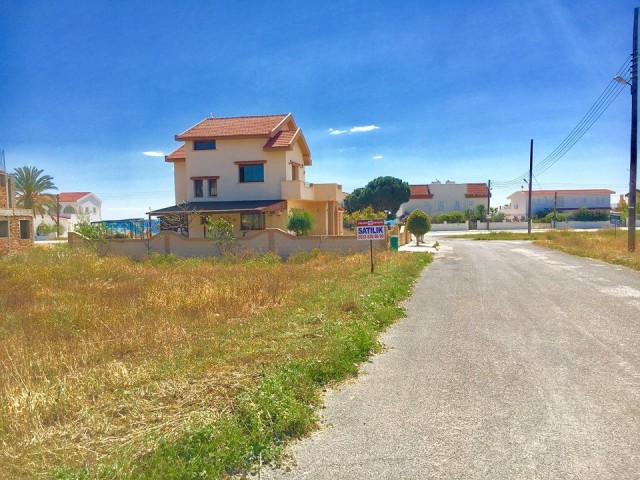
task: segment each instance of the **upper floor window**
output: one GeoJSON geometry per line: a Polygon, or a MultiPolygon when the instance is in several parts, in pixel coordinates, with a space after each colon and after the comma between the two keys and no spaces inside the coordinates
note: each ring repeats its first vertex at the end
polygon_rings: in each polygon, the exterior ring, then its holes
{"type": "Polygon", "coordinates": [[[248,164],[244,165],[239,165],[239,179],[240,183],[257,182],[264,182],[264,164],[248,164]]]}
{"type": "Polygon", "coordinates": [[[199,198],[204,196],[203,193],[203,180],[201,179],[195,179],[194,182],[194,197],[199,198]]]}
{"type": "Polygon", "coordinates": [[[217,197],[217,179],[208,179],[208,196],[211,197],[217,197]]]}
{"type": "Polygon", "coordinates": [[[217,197],[217,181],[219,177],[192,177],[194,188],[194,197],[199,198],[204,197],[206,191],[206,196],[211,197],[217,197]]]}
{"type": "Polygon", "coordinates": [[[216,141],[214,140],[207,140],[205,141],[194,141],[194,150],[211,150],[216,149],[216,141]]]}

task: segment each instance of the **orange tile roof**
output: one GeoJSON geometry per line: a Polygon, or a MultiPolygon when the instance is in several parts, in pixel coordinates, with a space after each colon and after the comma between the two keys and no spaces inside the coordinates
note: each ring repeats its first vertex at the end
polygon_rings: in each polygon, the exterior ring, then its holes
{"type": "Polygon", "coordinates": [[[183,144],[182,146],[177,149],[168,155],[165,156],[165,162],[174,162],[179,161],[186,160],[186,154],[185,149],[183,144]]]}
{"type": "Polygon", "coordinates": [[[292,114],[276,114],[278,115],[255,116],[216,118],[207,118],[180,134],[175,136],[176,140],[188,140],[212,138],[233,137],[269,137],[277,127],[279,127],[292,114]]]}
{"type": "Polygon", "coordinates": [[[60,202],[75,202],[84,197],[90,194],[92,192],[62,192],[59,194],[59,198],[60,202]]]}
{"type": "Polygon", "coordinates": [[[433,194],[431,193],[428,185],[410,185],[411,192],[410,199],[428,199],[433,198],[433,194]]]}
{"type": "Polygon", "coordinates": [[[487,198],[488,194],[488,186],[484,183],[466,183],[466,193],[465,198],[487,198]]]}
{"type": "Polygon", "coordinates": [[[272,137],[270,138],[264,146],[265,149],[270,149],[287,148],[291,146],[297,135],[300,129],[295,130],[282,130],[278,132],[272,137]]]}

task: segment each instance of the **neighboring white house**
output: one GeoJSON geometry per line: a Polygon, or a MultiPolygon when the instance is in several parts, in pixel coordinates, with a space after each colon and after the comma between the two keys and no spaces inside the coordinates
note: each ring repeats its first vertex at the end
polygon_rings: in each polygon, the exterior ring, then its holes
{"type": "Polygon", "coordinates": [[[189,238],[204,238],[206,218],[224,218],[234,225],[236,231],[275,228],[286,230],[287,214],[293,209],[304,209],[311,213],[315,221],[312,234],[338,235],[342,233],[342,209],[339,205],[346,196],[338,183],[314,184],[305,182],[306,167],[311,166],[311,153],[303,134],[290,114],[221,118],[207,118],[174,138],[184,143],[164,160],[174,164],[175,206],[153,210],[151,214],[166,219],[181,215],[187,217],[189,238]]]}
{"type": "Polygon", "coordinates": [[[401,205],[397,214],[398,218],[409,213],[418,208],[428,215],[437,215],[450,212],[463,212],[470,209],[475,209],[476,205],[481,204],[486,206],[489,193],[486,183],[456,183],[453,181],[449,181],[442,183],[436,180],[430,184],[416,185],[410,185],[411,191],[411,195],[409,201],[401,205]]]}
{"type": "Polygon", "coordinates": [[[90,192],[61,192],[58,197],[60,206],[59,215],[56,215],[55,208],[43,216],[37,216],[35,221],[36,227],[43,223],[50,226],[55,226],[59,218],[62,233],[63,232],[74,231],[74,226],[81,222],[93,222],[102,220],[101,208],[102,202],[99,197],[90,192]]]}
{"type": "MultiPolygon", "coordinates": [[[[532,202],[531,209],[534,215],[538,212],[549,210],[554,210],[554,204],[558,211],[564,212],[577,210],[581,208],[586,208],[590,210],[610,210],[611,206],[611,195],[616,192],[606,189],[578,189],[574,190],[532,190],[532,202]]],[[[528,199],[529,194],[528,190],[522,190],[514,193],[507,197],[511,203],[502,207],[501,212],[505,214],[506,219],[512,219],[515,217],[527,217],[528,199]]]]}

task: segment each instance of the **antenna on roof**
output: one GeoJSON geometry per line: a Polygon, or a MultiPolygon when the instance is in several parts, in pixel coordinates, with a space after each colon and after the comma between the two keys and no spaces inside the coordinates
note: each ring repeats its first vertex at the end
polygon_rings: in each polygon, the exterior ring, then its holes
{"type": "Polygon", "coordinates": [[[215,119],[215,116],[213,112],[211,112],[209,118],[213,119],[214,117],[215,119]]]}

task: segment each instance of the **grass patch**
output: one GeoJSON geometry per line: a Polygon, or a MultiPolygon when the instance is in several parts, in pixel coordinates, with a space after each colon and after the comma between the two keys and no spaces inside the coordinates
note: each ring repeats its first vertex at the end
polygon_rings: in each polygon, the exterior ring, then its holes
{"type": "Polygon", "coordinates": [[[560,235],[550,238],[541,238],[534,242],[534,244],[561,251],[573,255],[598,259],[612,264],[621,265],[636,270],[640,271],[640,251],[636,248],[636,252],[628,252],[628,239],[626,231],[618,231],[617,233],[612,230],[608,229],[595,232],[573,232],[570,234],[560,235]]]}
{"type": "Polygon", "coordinates": [[[534,240],[548,238],[551,233],[551,237],[559,231],[551,232],[532,232],[532,234],[516,232],[501,231],[499,232],[493,232],[462,235],[455,235],[447,237],[449,238],[461,238],[481,241],[488,240],[534,240]]]}
{"type": "Polygon", "coordinates": [[[314,427],[319,387],[354,374],[358,364],[378,348],[377,333],[403,314],[397,303],[408,295],[412,284],[430,256],[378,253],[376,274],[369,274],[368,254],[339,255],[316,252],[295,256],[286,262],[273,255],[206,259],[183,259],[158,254],[139,262],[113,257],[100,258],[87,251],[54,246],[0,259],[0,369],[0,470],[5,478],[31,478],[37,475],[62,478],[214,478],[249,469],[260,455],[266,461],[275,461],[288,438],[302,435],[314,427]]]}
{"type": "Polygon", "coordinates": [[[599,231],[589,232],[584,232],[565,230],[552,230],[545,232],[532,232],[532,234],[508,232],[495,232],[473,235],[450,237],[454,238],[464,238],[476,240],[532,240],[534,244],[561,251],[573,255],[597,259],[613,264],[625,266],[640,271],[640,249],[633,252],[628,252],[627,231],[616,232],[612,229],[604,229],[599,231]]]}

